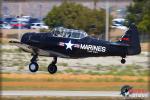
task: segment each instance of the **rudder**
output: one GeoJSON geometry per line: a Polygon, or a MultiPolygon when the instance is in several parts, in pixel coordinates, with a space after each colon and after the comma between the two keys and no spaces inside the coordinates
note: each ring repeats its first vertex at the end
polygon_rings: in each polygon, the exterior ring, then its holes
{"type": "Polygon", "coordinates": [[[135,55],[140,53],[141,51],[141,49],[139,37],[139,33],[136,26],[132,24],[133,25],[130,25],[129,29],[128,29],[118,42],[121,43],[130,45],[129,46],[128,48],[127,46],[127,55],[135,55]]]}

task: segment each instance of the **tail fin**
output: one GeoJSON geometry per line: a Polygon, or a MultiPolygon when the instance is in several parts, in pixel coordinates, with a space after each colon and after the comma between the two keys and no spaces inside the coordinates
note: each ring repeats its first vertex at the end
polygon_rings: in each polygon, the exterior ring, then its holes
{"type": "Polygon", "coordinates": [[[121,43],[129,45],[129,47],[127,49],[127,55],[135,55],[140,53],[141,51],[141,49],[139,37],[139,33],[136,26],[135,25],[131,25],[129,28],[121,38],[118,42],[121,43]]]}

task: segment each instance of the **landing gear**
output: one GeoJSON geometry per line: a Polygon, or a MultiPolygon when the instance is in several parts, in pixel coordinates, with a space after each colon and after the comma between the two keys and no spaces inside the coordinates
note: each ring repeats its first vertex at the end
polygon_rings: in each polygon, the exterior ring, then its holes
{"type": "Polygon", "coordinates": [[[125,64],[126,61],[125,58],[122,58],[121,61],[122,64],[125,64]]]}
{"type": "Polygon", "coordinates": [[[124,64],[126,63],[125,57],[126,59],[126,55],[122,55],[121,58],[122,56],[121,63],[124,64]]]}
{"type": "Polygon", "coordinates": [[[57,72],[57,66],[56,65],[57,61],[57,57],[54,57],[52,62],[51,63],[48,67],[48,70],[50,74],[53,74],[57,72]]]}
{"type": "Polygon", "coordinates": [[[39,56],[36,55],[35,54],[31,60],[31,63],[29,65],[29,69],[31,72],[35,72],[38,71],[39,67],[39,65],[37,63],[37,57],[39,56]]]}
{"type": "Polygon", "coordinates": [[[38,71],[39,66],[38,65],[36,62],[31,62],[29,65],[29,69],[31,72],[35,72],[38,71]]]}
{"type": "MultiPolygon", "coordinates": [[[[37,61],[38,55],[34,55],[32,59],[31,58],[31,63],[29,65],[29,69],[31,72],[35,72],[38,71],[39,67],[39,64],[38,66],[37,61]]],[[[57,57],[53,57],[53,61],[51,63],[48,67],[48,70],[50,74],[53,74],[57,72],[57,66],[56,65],[57,61],[57,57]]]]}
{"type": "Polygon", "coordinates": [[[50,74],[53,74],[57,72],[57,66],[55,65],[50,64],[48,67],[48,70],[50,74]]]}

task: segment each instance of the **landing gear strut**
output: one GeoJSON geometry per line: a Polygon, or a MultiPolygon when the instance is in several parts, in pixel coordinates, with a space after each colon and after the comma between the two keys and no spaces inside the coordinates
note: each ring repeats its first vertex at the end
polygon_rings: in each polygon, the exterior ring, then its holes
{"type": "Polygon", "coordinates": [[[121,63],[124,64],[125,64],[126,60],[125,61],[125,56],[122,56],[121,63]]]}
{"type": "Polygon", "coordinates": [[[39,67],[38,63],[37,65],[37,60],[38,56],[36,55],[35,54],[31,60],[31,63],[29,65],[29,69],[31,72],[35,72],[38,71],[39,67]]]}
{"type": "Polygon", "coordinates": [[[57,61],[57,57],[53,57],[53,61],[51,63],[48,67],[48,70],[50,74],[53,74],[57,72],[57,66],[56,65],[57,61]]]}

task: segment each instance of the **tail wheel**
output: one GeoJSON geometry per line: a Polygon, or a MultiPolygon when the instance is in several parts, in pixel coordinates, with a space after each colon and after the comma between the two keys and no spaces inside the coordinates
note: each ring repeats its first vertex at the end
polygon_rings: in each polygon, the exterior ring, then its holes
{"type": "Polygon", "coordinates": [[[38,71],[39,67],[39,65],[35,62],[31,62],[29,65],[29,69],[31,72],[35,72],[38,71]]]}
{"type": "Polygon", "coordinates": [[[48,70],[50,74],[53,74],[57,72],[57,66],[52,64],[51,63],[48,67],[48,70]]]}
{"type": "Polygon", "coordinates": [[[121,61],[122,64],[125,64],[126,60],[123,58],[121,61]]]}

